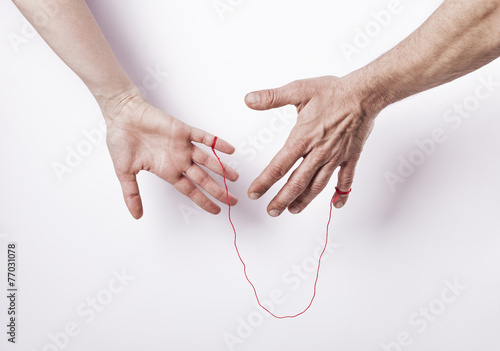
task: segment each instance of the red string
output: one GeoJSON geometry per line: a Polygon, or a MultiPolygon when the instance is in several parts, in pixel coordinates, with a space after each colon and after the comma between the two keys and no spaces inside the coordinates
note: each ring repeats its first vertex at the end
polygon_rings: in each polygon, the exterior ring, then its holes
{"type": "Polygon", "coordinates": [[[349,191],[345,192],[341,191],[336,187],[335,187],[337,194],[344,195],[345,195],[349,194],[352,190],[351,188],[349,191]]]}
{"type": "Polygon", "coordinates": [[[336,187],[336,192],[330,202],[329,216],[326,228],[325,242],[324,247],[318,259],[318,264],[314,287],[313,295],[307,307],[302,312],[292,315],[278,316],[274,314],[261,304],[255,287],[247,275],[246,265],[241,256],[237,244],[237,233],[231,218],[231,207],[229,198],[229,194],[224,167],[220,159],[215,150],[215,145],[218,137],[215,137],[211,147],[213,152],[219,163],[222,169],[224,184],[226,190],[226,194],[228,206],[228,216],[234,235],[234,246],[239,259],[243,265],[245,278],[251,286],[254,292],[258,305],[272,316],[278,319],[294,318],[303,314],[310,308],[315,298],[317,289],[317,284],[322,257],[326,249],[328,241],[329,227],[331,220],[333,204],[338,200],[339,194],[348,194],[351,190],[348,192],[341,192],[336,187]]]}

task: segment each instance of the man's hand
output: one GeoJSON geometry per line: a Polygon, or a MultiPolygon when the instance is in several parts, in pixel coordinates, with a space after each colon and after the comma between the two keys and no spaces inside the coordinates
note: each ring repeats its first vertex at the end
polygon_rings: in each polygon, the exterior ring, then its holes
{"type": "MultiPolygon", "coordinates": [[[[279,88],[250,93],[246,97],[246,103],[251,109],[264,110],[295,104],[298,112],[297,122],[283,147],[261,174],[251,185],[248,191],[250,199],[257,199],[267,192],[271,186],[283,177],[299,159],[303,158],[300,166],[293,171],[287,182],[270,203],[267,209],[269,214],[274,217],[279,216],[287,207],[292,214],[299,213],[324,189],[335,170],[340,167],[337,186],[340,191],[347,191],[351,188],[357,163],[365,142],[371,132],[377,112],[368,111],[363,108],[348,79],[327,76],[318,78],[296,81],[279,88]]],[[[341,195],[334,207],[341,208],[348,199],[348,195],[341,195]]]]}
{"type": "MultiPolygon", "coordinates": [[[[303,210],[326,185],[334,170],[340,166],[338,185],[339,191],[348,191],[353,180],[355,168],[364,144],[373,126],[373,120],[383,108],[404,98],[451,81],[483,66],[500,56],[500,0],[446,0],[427,21],[398,45],[374,61],[342,78],[326,77],[294,82],[281,88],[248,94],[245,101],[250,108],[261,110],[292,104],[298,108],[298,120],[285,145],[259,177],[249,187],[249,198],[257,199],[287,173],[298,159],[304,158],[301,164],[292,174],[286,184],[268,206],[270,216],[277,216],[288,207],[290,212],[297,213],[303,210]]],[[[335,206],[341,208],[347,200],[348,195],[341,195],[335,206]]]]}
{"type": "MultiPolygon", "coordinates": [[[[126,205],[134,218],[139,219],[143,213],[142,203],[136,178],[137,173],[142,170],[150,171],[171,184],[179,191],[188,197],[205,211],[215,214],[220,213],[220,208],[200,190],[198,186],[219,201],[227,203],[225,189],[214,180],[201,166],[203,166],[222,176],[222,170],[216,159],[192,143],[196,142],[211,146],[214,139],[213,135],[196,128],[192,127],[152,106],[139,93],[116,99],[117,103],[109,102],[100,105],[107,123],[107,143],[118,178],[121,184],[126,205]]],[[[234,153],[234,147],[218,137],[215,148],[219,151],[229,154],[234,153]]],[[[224,164],[227,180],[236,181],[239,173],[224,164]]],[[[237,204],[237,198],[230,193],[231,206],[237,204]]]]}

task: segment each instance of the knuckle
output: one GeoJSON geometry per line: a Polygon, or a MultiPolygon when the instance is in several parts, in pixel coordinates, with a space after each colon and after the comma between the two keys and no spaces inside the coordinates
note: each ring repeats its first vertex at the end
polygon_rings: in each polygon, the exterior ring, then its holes
{"type": "Polygon", "coordinates": [[[207,132],[203,137],[203,141],[202,143],[206,145],[212,144],[214,138],[210,135],[207,132]]]}
{"type": "Polygon", "coordinates": [[[354,180],[354,175],[352,174],[348,174],[346,175],[345,175],[341,178],[339,183],[343,186],[347,187],[351,187],[349,186],[352,185],[352,184],[354,180]]]}
{"type": "Polygon", "coordinates": [[[310,185],[310,190],[312,194],[316,195],[323,191],[326,185],[326,182],[315,182],[310,185]]]}
{"type": "Polygon", "coordinates": [[[211,201],[207,198],[201,200],[199,206],[206,211],[211,212],[210,210],[211,210],[213,202],[211,201]]]}
{"type": "Polygon", "coordinates": [[[273,202],[272,205],[269,206],[270,208],[277,209],[280,211],[286,209],[289,204],[289,202],[287,202],[280,198],[276,198],[273,202]]]}
{"type": "Polygon", "coordinates": [[[208,175],[204,175],[199,183],[202,188],[208,190],[208,189],[211,185],[211,180],[209,176],[208,175]]]}
{"type": "Polygon", "coordinates": [[[304,83],[304,81],[302,80],[295,80],[290,83],[289,83],[288,87],[291,91],[293,93],[297,93],[302,90],[304,83]]]}
{"type": "Polygon", "coordinates": [[[303,136],[299,136],[295,138],[291,138],[290,143],[287,143],[288,150],[294,153],[296,152],[302,154],[306,153],[308,148],[309,143],[307,139],[303,136]]]}
{"type": "Polygon", "coordinates": [[[196,162],[201,164],[205,164],[209,159],[208,154],[196,148],[193,148],[193,154],[192,158],[197,160],[196,162]]]}
{"type": "Polygon", "coordinates": [[[222,188],[218,188],[215,192],[214,190],[214,197],[222,201],[222,200],[226,200],[226,192],[222,188]]]}
{"type": "Polygon", "coordinates": [[[344,179],[342,183],[343,183],[343,184],[346,188],[350,188],[350,187],[352,184],[354,180],[352,177],[348,177],[344,179]]]}
{"type": "Polygon", "coordinates": [[[274,89],[270,89],[261,92],[261,101],[262,101],[266,104],[273,105],[277,102],[278,98],[278,91],[274,89]]]}
{"type": "Polygon", "coordinates": [[[126,200],[133,200],[137,198],[138,196],[139,198],[139,194],[135,193],[127,193],[129,194],[125,194],[125,196],[124,196],[126,200]]]}
{"type": "Polygon", "coordinates": [[[296,181],[287,183],[285,188],[288,192],[294,195],[295,195],[299,194],[303,192],[305,187],[304,186],[302,182],[298,182],[296,181]]]}
{"type": "Polygon", "coordinates": [[[317,149],[311,156],[314,162],[322,162],[327,161],[330,156],[330,154],[329,150],[325,149],[317,149]]]}
{"type": "Polygon", "coordinates": [[[350,157],[349,161],[353,162],[356,165],[359,160],[361,156],[361,152],[355,152],[357,153],[353,153],[350,157]]]}
{"type": "Polygon", "coordinates": [[[285,176],[287,172],[287,169],[281,164],[280,163],[275,163],[270,171],[269,176],[271,179],[271,180],[275,182],[279,180],[285,176]]]}
{"type": "Polygon", "coordinates": [[[197,187],[193,187],[189,190],[188,191],[186,195],[188,198],[193,199],[196,197],[198,189],[197,187]]]}
{"type": "Polygon", "coordinates": [[[305,198],[299,197],[293,203],[293,205],[301,209],[304,209],[310,203],[305,198]]]}

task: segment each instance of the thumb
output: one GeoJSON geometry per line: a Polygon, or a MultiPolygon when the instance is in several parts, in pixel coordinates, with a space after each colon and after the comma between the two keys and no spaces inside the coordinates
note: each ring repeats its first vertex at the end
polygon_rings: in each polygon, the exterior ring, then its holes
{"type": "MultiPolygon", "coordinates": [[[[338,175],[337,189],[342,192],[346,193],[350,192],[351,188],[354,178],[355,172],[355,168],[357,164],[357,161],[347,161],[342,164],[340,169],[338,175]]],[[[343,207],[348,199],[349,194],[341,194],[337,192],[339,196],[337,201],[333,204],[338,209],[343,207]]]]}
{"type": "Polygon", "coordinates": [[[264,110],[282,107],[286,105],[298,105],[302,100],[302,96],[298,82],[293,82],[279,88],[270,89],[253,92],[246,95],[245,100],[248,107],[257,110],[264,110]]]}
{"type": "Polygon", "coordinates": [[[118,178],[120,182],[122,189],[124,199],[128,209],[132,216],[136,219],[140,219],[143,214],[143,208],[138,185],[136,178],[136,175],[132,173],[128,174],[122,173],[124,174],[118,174],[118,178]]]}

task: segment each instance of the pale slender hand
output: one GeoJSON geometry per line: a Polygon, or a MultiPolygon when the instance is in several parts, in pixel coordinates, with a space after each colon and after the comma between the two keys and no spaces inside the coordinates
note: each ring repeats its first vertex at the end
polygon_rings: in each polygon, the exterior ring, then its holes
{"type": "MultiPolygon", "coordinates": [[[[220,207],[202,192],[200,187],[220,202],[227,203],[225,188],[215,181],[201,166],[203,166],[222,176],[222,170],[216,159],[192,143],[200,143],[211,146],[214,139],[213,135],[188,125],[149,104],[140,94],[122,99],[116,104],[106,103],[101,107],[107,123],[107,143],[117,175],[122,187],[124,199],[129,210],[133,217],[137,219],[143,215],[143,208],[136,176],[142,169],[153,173],[173,185],[180,192],[188,197],[205,211],[214,214],[220,213],[220,207]]],[[[218,137],[215,147],[218,151],[230,154],[234,152],[234,147],[218,137]]],[[[239,174],[229,166],[224,165],[227,179],[233,181],[237,180],[239,174]]],[[[229,198],[232,206],[238,202],[236,197],[230,193],[229,198]]]]}
{"type": "MultiPolygon", "coordinates": [[[[226,203],[225,189],[214,181],[201,166],[221,174],[220,166],[214,158],[192,143],[203,143],[210,147],[215,137],[203,131],[189,126],[152,106],[147,102],[118,63],[84,0],[51,0],[49,4],[44,1],[32,0],[16,0],[15,3],[28,20],[36,19],[36,16],[47,11],[54,14],[48,22],[44,24],[32,20],[33,26],[66,64],[82,79],[96,99],[103,113],[107,126],[107,144],[120,182],[127,207],[134,218],[139,219],[143,213],[142,203],[136,178],[137,173],[143,170],[150,171],[171,184],[206,211],[215,214],[220,212],[220,208],[200,190],[200,188],[221,202],[226,203]]],[[[219,138],[216,147],[220,151],[226,153],[234,153],[234,147],[219,138]]],[[[232,169],[226,166],[227,179],[234,181],[239,175],[232,169]]],[[[238,200],[231,194],[229,202],[234,205],[238,200]]]]}
{"type": "MultiPolygon", "coordinates": [[[[274,217],[279,215],[287,208],[294,214],[301,212],[326,186],[334,171],[339,167],[337,188],[341,191],[347,191],[351,188],[356,166],[366,140],[371,132],[377,112],[368,113],[362,109],[351,88],[348,78],[339,78],[327,76],[293,82],[280,88],[250,93],[246,97],[246,103],[251,109],[264,110],[295,104],[298,112],[297,122],[283,147],[249,188],[248,192],[250,199],[257,199],[265,193],[293,167],[297,160],[303,158],[302,162],[292,173],[287,182],[270,203],[267,209],[269,214],[274,217]]],[[[334,207],[341,208],[347,200],[349,195],[340,195],[334,207]]]]}

